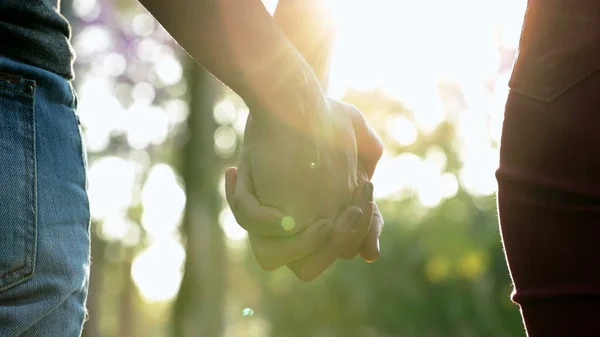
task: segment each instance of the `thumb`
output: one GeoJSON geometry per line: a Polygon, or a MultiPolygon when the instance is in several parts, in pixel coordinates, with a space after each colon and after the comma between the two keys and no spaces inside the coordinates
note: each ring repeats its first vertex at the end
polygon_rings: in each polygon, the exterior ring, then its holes
{"type": "Polygon", "coordinates": [[[230,167],[226,169],[225,174],[225,184],[226,198],[230,206],[231,206],[233,200],[233,196],[235,192],[235,188],[237,180],[237,175],[238,171],[237,167],[230,167]]]}
{"type": "Polygon", "coordinates": [[[361,247],[360,252],[361,257],[367,262],[372,262],[378,259],[380,255],[380,245],[379,240],[384,224],[384,220],[378,207],[376,203],[373,204],[374,208],[373,215],[371,222],[371,226],[368,234],[361,247]]]}

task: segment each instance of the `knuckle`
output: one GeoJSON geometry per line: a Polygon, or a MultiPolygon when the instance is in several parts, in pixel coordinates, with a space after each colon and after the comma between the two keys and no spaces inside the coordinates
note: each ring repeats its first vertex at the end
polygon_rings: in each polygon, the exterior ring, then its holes
{"type": "Polygon", "coordinates": [[[308,268],[305,266],[300,266],[300,267],[293,270],[296,275],[301,281],[308,282],[312,281],[317,275],[308,268]]]}
{"type": "Polygon", "coordinates": [[[376,134],[374,135],[375,141],[375,143],[373,151],[374,151],[374,159],[375,157],[378,161],[382,156],[384,151],[384,147],[383,142],[380,137],[376,134]]]}
{"type": "Polygon", "coordinates": [[[256,246],[252,249],[254,249],[254,254],[259,264],[264,265],[269,265],[269,255],[267,254],[265,249],[260,246],[256,246]]]}
{"type": "Polygon", "coordinates": [[[302,281],[307,282],[313,281],[311,280],[315,279],[315,276],[303,275],[297,277],[302,281]]]}
{"type": "Polygon", "coordinates": [[[345,103],[346,109],[346,113],[352,118],[353,124],[359,124],[357,125],[363,124],[367,121],[366,120],[362,112],[357,106],[351,104],[345,103]]]}
{"type": "Polygon", "coordinates": [[[364,116],[360,109],[356,106],[351,104],[347,104],[348,110],[350,114],[357,117],[358,118],[364,119],[364,116]]]}
{"type": "Polygon", "coordinates": [[[269,253],[268,249],[265,248],[260,245],[254,245],[253,250],[254,256],[259,265],[263,270],[268,271],[272,271],[277,269],[282,266],[277,260],[273,258],[274,255],[269,253]]]}
{"type": "Polygon", "coordinates": [[[253,244],[252,247],[253,253],[258,263],[263,269],[273,264],[269,262],[269,256],[261,244],[253,244]]]}
{"type": "Polygon", "coordinates": [[[255,253],[255,257],[258,263],[261,268],[262,269],[266,271],[270,271],[274,270],[278,268],[278,266],[268,259],[263,255],[255,253]]]}
{"type": "Polygon", "coordinates": [[[273,271],[277,269],[278,269],[278,267],[274,265],[267,264],[263,264],[259,263],[259,267],[260,266],[262,270],[267,271],[273,271]]]}

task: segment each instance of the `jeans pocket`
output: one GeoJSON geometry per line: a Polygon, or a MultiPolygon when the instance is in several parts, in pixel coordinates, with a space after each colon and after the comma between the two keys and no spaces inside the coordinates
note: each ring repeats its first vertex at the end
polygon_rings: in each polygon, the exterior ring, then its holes
{"type": "Polygon", "coordinates": [[[35,81],[29,80],[17,75],[0,73],[0,292],[28,279],[33,276],[35,267],[37,232],[37,214],[35,130],[35,111],[34,107],[35,81]]]}

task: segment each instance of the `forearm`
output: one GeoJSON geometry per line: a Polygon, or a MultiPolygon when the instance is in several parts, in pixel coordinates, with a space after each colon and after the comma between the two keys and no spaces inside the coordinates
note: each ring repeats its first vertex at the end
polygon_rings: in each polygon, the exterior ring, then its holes
{"type": "Polygon", "coordinates": [[[279,26],[286,36],[294,45],[303,56],[306,61],[311,67],[318,78],[324,91],[327,91],[331,56],[335,33],[334,22],[329,8],[324,0],[279,0],[274,16],[275,21],[279,26]]]}
{"type": "Polygon", "coordinates": [[[259,114],[270,114],[292,122],[300,123],[312,114],[318,114],[326,104],[325,98],[316,77],[304,59],[282,33],[259,0],[139,0],[149,11],[190,55],[210,72],[237,93],[246,101],[255,117],[259,114]]]}

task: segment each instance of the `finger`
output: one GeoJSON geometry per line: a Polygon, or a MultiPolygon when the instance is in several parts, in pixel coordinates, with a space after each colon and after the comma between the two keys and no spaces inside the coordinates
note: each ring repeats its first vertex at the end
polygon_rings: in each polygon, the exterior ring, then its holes
{"type": "Polygon", "coordinates": [[[344,259],[352,259],[358,254],[363,243],[369,232],[371,225],[373,213],[373,184],[367,180],[363,180],[357,188],[355,189],[353,197],[352,204],[361,208],[363,213],[359,220],[356,228],[356,232],[352,240],[348,245],[345,251],[339,256],[344,259]]]}
{"type": "Polygon", "coordinates": [[[294,234],[289,231],[285,230],[282,224],[284,217],[281,211],[274,208],[263,206],[249,190],[248,182],[248,177],[244,174],[244,170],[239,170],[235,167],[231,167],[226,170],[225,180],[226,184],[226,197],[231,209],[238,224],[249,232],[255,235],[268,236],[290,236],[294,234]]]}
{"type": "Polygon", "coordinates": [[[273,270],[285,265],[295,260],[302,259],[324,244],[331,236],[333,232],[333,224],[328,220],[319,220],[306,229],[294,236],[290,237],[268,237],[251,235],[250,240],[251,246],[255,257],[260,266],[266,270],[273,270]]]}
{"type": "Polygon", "coordinates": [[[379,136],[368,122],[361,111],[357,107],[347,103],[332,99],[329,99],[330,104],[345,106],[341,110],[346,112],[350,118],[354,129],[358,158],[362,161],[365,166],[369,181],[372,177],[379,160],[383,154],[383,142],[379,136]]]}
{"type": "Polygon", "coordinates": [[[380,255],[380,244],[379,240],[384,224],[384,220],[376,203],[374,203],[374,209],[371,226],[368,234],[360,250],[360,254],[363,259],[367,262],[372,262],[378,259],[380,255]]]}
{"type": "Polygon", "coordinates": [[[356,231],[356,226],[362,213],[359,207],[355,206],[350,206],[340,213],[333,226],[333,233],[328,241],[303,259],[294,261],[287,265],[296,275],[300,279],[304,281],[311,281],[325,271],[339,256],[346,248],[351,241],[356,231]]]}
{"type": "Polygon", "coordinates": [[[235,193],[235,188],[237,177],[237,167],[230,167],[226,169],[225,174],[225,185],[226,199],[231,208],[233,197],[235,193]]]}
{"type": "Polygon", "coordinates": [[[372,178],[378,162],[383,153],[383,142],[379,136],[368,122],[362,113],[358,108],[354,107],[353,109],[349,109],[351,115],[351,119],[354,127],[356,140],[358,157],[364,163],[369,180],[372,178]]]}

